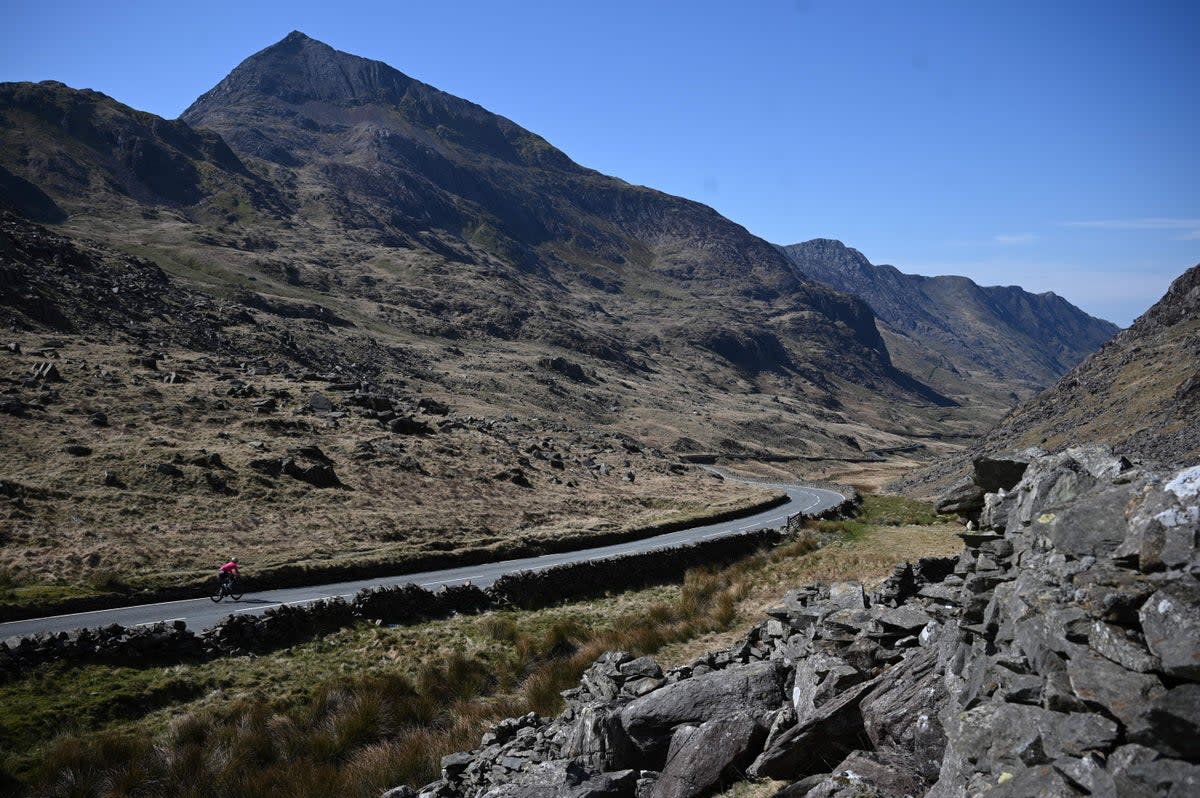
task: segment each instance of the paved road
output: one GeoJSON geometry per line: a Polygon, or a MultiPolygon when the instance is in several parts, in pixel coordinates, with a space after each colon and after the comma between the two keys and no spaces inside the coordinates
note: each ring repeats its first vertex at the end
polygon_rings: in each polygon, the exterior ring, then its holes
{"type": "Polygon", "coordinates": [[[228,599],[218,604],[206,598],[190,599],[17,621],[0,624],[0,639],[40,632],[55,632],[117,624],[135,626],[182,619],[193,630],[208,628],[230,613],[258,613],[283,604],[301,604],[334,597],[350,599],[363,588],[414,583],[432,589],[445,585],[456,585],[468,581],[485,588],[503,574],[523,570],[537,570],[565,563],[639,552],[782,525],[788,516],[800,512],[818,512],[837,505],[845,498],[835,491],[782,483],[755,482],[763,486],[786,492],[791,501],[764,512],[733,521],[696,527],[639,540],[582,550],[384,578],[249,593],[236,603],[228,599]]]}

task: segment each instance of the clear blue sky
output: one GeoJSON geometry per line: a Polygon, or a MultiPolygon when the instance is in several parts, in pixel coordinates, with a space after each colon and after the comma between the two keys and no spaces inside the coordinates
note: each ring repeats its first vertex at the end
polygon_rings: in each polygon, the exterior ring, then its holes
{"type": "Polygon", "coordinates": [[[1095,314],[1125,325],[1162,295],[1171,279],[1200,260],[1200,2],[827,2],[823,0],[536,2],[291,2],[285,3],[35,2],[8,0],[0,33],[0,81],[57,79],[72,86],[94,88],[141,109],[172,118],[248,56],[298,29],[339,49],[384,61],[416,78],[480,104],[542,135],[578,162],[612,175],[704,202],[776,244],[829,236],[859,249],[872,261],[923,274],[963,273],[984,284],[1017,284],[1034,291],[1053,290],[1095,314]]]}

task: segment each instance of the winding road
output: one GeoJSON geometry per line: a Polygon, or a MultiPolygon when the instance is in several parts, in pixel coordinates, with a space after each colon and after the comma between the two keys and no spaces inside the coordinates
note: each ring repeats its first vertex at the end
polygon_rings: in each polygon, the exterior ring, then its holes
{"type": "Polygon", "coordinates": [[[0,639],[46,632],[54,633],[82,628],[95,628],[109,625],[138,626],[181,620],[194,630],[206,629],[228,614],[259,613],[284,604],[301,604],[337,597],[349,600],[363,588],[414,583],[430,589],[467,582],[486,588],[503,574],[525,570],[538,570],[566,563],[624,555],[784,525],[788,516],[800,512],[817,513],[841,503],[845,497],[832,490],[773,482],[753,482],[760,486],[786,492],[790,501],[763,512],[732,521],[695,527],[648,538],[600,547],[397,576],[249,593],[240,601],[215,603],[206,598],[180,600],[0,623],[0,639]]]}

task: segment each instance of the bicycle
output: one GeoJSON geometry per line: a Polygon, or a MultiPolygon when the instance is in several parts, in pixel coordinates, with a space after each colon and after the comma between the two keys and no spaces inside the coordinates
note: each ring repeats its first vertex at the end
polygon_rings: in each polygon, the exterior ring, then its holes
{"type": "Polygon", "coordinates": [[[243,594],[240,578],[236,577],[228,580],[219,580],[217,588],[213,592],[210,597],[213,602],[220,602],[224,597],[229,596],[232,600],[237,601],[241,599],[243,594]]]}

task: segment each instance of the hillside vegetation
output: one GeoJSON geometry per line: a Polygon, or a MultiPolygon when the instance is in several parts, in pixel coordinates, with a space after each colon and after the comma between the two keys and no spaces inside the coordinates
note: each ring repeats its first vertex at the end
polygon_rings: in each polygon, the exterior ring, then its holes
{"type": "Polygon", "coordinates": [[[817,580],[862,579],[869,583],[885,578],[899,560],[952,553],[960,545],[954,529],[924,507],[898,499],[867,497],[865,516],[846,524],[826,522],[793,542],[722,569],[690,571],[684,582],[536,611],[504,611],[394,628],[364,625],[259,658],[235,658],[202,664],[136,669],[62,663],[0,687],[0,730],[12,744],[3,761],[13,788],[49,795],[258,795],[282,792],[299,796],[372,796],[399,783],[422,784],[438,776],[440,756],[475,745],[486,727],[504,717],[556,712],[567,689],[602,651],[617,649],[656,655],[666,664],[686,662],[728,640],[788,588],[817,580]],[[70,703],[74,726],[57,735],[65,701],[70,703]],[[835,535],[833,542],[813,552],[815,534],[835,535]]]}

